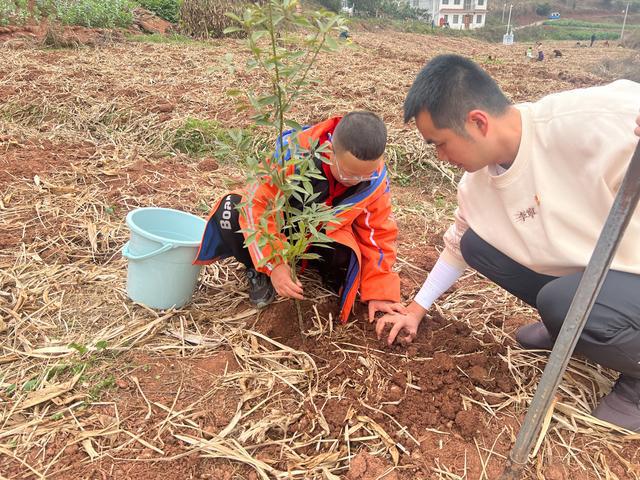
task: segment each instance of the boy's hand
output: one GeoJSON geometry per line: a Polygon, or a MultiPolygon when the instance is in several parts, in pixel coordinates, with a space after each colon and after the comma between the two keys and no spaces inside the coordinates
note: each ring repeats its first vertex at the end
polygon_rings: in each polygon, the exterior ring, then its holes
{"type": "Polygon", "coordinates": [[[385,328],[386,324],[393,324],[387,340],[388,345],[392,345],[399,333],[404,330],[408,335],[403,339],[404,343],[410,343],[416,338],[418,327],[427,311],[415,302],[412,302],[407,309],[407,314],[388,314],[378,319],[376,326],[376,333],[379,340],[385,328]]]}
{"type": "Polygon", "coordinates": [[[640,136],[640,115],[636,118],[636,122],[637,126],[634,131],[637,136],[640,136]]]}
{"type": "Polygon", "coordinates": [[[272,284],[278,294],[283,297],[292,298],[303,300],[303,289],[302,284],[298,281],[294,282],[291,277],[291,270],[289,266],[285,264],[280,264],[273,269],[270,276],[272,284]]]}
{"type": "Polygon", "coordinates": [[[371,300],[368,302],[369,322],[371,323],[375,320],[375,316],[376,312],[384,312],[388,314],[398,313],[401,314],[406,314],[407,310],[405,306],[400,303],[384,300],[371,300]]]}

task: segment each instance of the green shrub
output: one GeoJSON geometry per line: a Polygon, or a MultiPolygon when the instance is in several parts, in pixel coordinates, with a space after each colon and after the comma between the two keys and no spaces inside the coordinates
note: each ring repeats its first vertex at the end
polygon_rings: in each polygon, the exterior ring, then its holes
{"type": "MultiPolygon", "coordinates": [[[[589,40],[593,31],[592,29],[565,27],[556,28],[551,26],[534,26],[521,29],[516,32],[516,41],[521,42],[529,42],[548,39],[549,40],[571,40],[578,41],[589,40]]],[[[598,40],[615,40],[619,38],[619,31],[594,30],[598,40]]]]}
{"type": "Polygon", "coordinates": [[[148,34],[128,35],[127,37],[129,41],[143,43],[170,44],[199,44],[199,41],[187,36],[176,34],[165,34],[155,33],[153,34],[148,34]]]}
{"type": "Polygon", "coordinates": [[[8,24],[20,25],[24,24],[30,15],[28,9],[27,0],[0,0],[0,26],[10,25],[8,24]]]}
{"type": "Polygon", "coordinates": [[[316,0],[318,4],[327,9],[328,10],[335,12],[340,12],[341,10],[342,4],[341,0],[316,0]]]}
{"type": "Polygon", "coordinates": [[[265,155],[269,145],[268,139],[263,138],[251,129],[227,129],[214,120],[206,120],[194,118],[187,118],[184,124],[176,130],[173,139],[173,148],[180,152],[195,156],[200,156],[206,154],[214,154],[217,159],[232,162],[243,162],[245,158],[260,151],[260,155],[265,155]]]}
{"type": "Polygon", "coordinates": [[[55,12],[55,18],[63,24],[99,28],[113,28],[120,27],[125,28],[130,26],[133,21],[133,14],[132,12],[136,5],[132,0],[51,0],[52,7],[55,12]]]}
{"type": "Polygon", "coordinates": [[[154,13],[158,16],[170,22],[175,23],[179,22],[180,0],[138,0],[138,3],[144,8],[154,13]]]}
{"type": "MultiPolygon", "coordinates": [[[[570,27],[574,28],[597,29],[611,29],[619,32],[621,27],[620,23],[610,23],[592,22],[570,19],[565,19],[563,20],[556,20],[542,23],[546,26],[557,27],[570,27]]],[[[635,25],[627,23],[626,28],[640,28],[640,25],[635,25]]]]}
{"type": "Polygon", "coordinates": [[[183,126],[176,131],[173,146],[177,150],[183,153],[199,155],[212,150],[218,138],[220,128],[217,122],[210,120],[202,120],[194,118],[188,118],[185,122],[183,126]]]}
{"type": "Polygon", "coordinates": [[[136,5],[133,0],[36,0],[33,13],[29,11],[29,0],[0,0],[0,25],[15,24],[19,25],[23,24],[32,16],[38,21],[43,16],[67,25],[79,25],[89,27],[105,28],[126,27],[131,26],[133,19],[133,9],[136,5]]]}
{"type": "Polygon", "coordinates": [[[551,6],[548,2],[543,4],[539,4],[537,5],[535,10],[536,14],[540,16],[547,17],[551,12],[551,6]]]}

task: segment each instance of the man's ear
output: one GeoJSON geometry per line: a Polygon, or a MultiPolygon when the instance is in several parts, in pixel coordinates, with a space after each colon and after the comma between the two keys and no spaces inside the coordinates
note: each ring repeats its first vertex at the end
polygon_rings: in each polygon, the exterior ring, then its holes
{"type": "Polygon", "coordinates": [[[469,128],[478,132],[483,136],[486,137],[489,129],[489,115],[484,111],[476,109],[477,110],[471,110],[467,115],[467,123],[469,128]]]}

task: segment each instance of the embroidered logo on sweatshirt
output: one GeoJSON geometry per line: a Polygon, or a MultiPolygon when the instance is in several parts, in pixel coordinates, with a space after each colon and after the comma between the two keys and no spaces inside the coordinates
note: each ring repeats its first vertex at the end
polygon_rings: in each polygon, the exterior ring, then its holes
{"type": "MultiPolygon", "coordinates": [[[[533,219],[538,213],[535,206],[532,206],[524,210],[519,211],[515,216],[517,221],[521,222],[525,222],[529,219],[533,219]]],[[[534,199],[538,207],[540,205],[540,201],[538,195],[534,195],[534,199]]]]}
{"type": "Polygon", "coordinates": [[[535,207],[530,207],[525,210],[521,211],[516,214],[516,220],[520,222],[526,222],[527,219],[533,219],[537,213],[535,207]]]}

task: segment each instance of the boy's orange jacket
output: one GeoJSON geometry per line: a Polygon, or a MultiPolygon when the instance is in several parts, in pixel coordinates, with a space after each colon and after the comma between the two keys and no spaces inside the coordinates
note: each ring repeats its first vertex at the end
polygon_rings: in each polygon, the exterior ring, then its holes
{"type": "MultiPolygon", "coordinates": [[[[378,172],[377,177],[369,181],[361,182],[353,193],[333,206],[338,207],[337,222],[327,226],[326,233],[331,239],[351,249],[352,255],[343,287],[340,308],[340,321],[345,323],[353,306],[358,292],[362,301],[379,300],[400,301],[400,283],[398,274],[392,270],[396,257],[397,225],[392,217],[389,184],[386,167],[383,163],[378,172]],[[339,206],[347,207],[340,211],[339,206]]],[[[267,182],[255,182],[244,189],[233,193],[254,199],[249,205],[243,207],[239,219],[241,230],[255,231],[269,200],[276,195],[276,187],[267,182]]],[[[219,205],[219,201],[211,211],[195,264],[208,264],[219,259],[218,248],[220,244],[216,228],[209,228],[212,217],[219,205]]],[[[320,144],[327,142],[342,117],[335,117],[313,126],[299,133],[298,140],[302,148],[309,148],[310,139],[318,139],[320,144]]],[[[269,274],[282,260],[277,256],[277,242],[260,249],[257,242],[259,235],[248,246],[254,265],[258,265],[261,259],[269,257],[273,248],[276,254],[273,260],[257,270],[269,274]]],[[[275,228],[276,222],[273,218],[268,223],[270,234],[281,235],[275,228]]],[[[286,174],[294,174],[293,167],[286,174]]]]}

